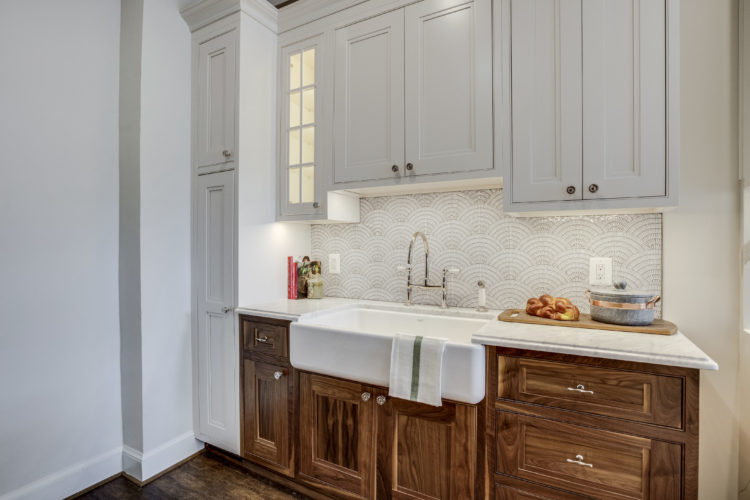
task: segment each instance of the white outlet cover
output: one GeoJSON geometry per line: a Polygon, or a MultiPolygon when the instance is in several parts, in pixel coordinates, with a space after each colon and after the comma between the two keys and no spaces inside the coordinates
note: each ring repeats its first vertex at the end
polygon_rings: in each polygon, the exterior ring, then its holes
{"type": "Polygon", "coordinates": [[[596,285],[611,286],[612,282],[612,258],[592,257],[590,260],[590,270],[589,281],[590,285],[596,285]]]}
{"type": "Polygon", "coordinates": [[[329,254],[329,274],[340,274],[340,254],[329,254]]]}

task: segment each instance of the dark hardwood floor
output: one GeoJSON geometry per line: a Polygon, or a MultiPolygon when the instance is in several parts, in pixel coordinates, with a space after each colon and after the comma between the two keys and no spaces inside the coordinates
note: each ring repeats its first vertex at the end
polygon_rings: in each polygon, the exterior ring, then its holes
{"type": "Polygon", "coordinates": [[[210,453],[205,453],[198,456],[141,488],[124,477],[119,477],[77,498],[89,500],[130,499],[179,499],[183,500],[224,499],[257,499],[270,500],[305,499],[306,497],[253,474],[228,461],[210,453]]]}

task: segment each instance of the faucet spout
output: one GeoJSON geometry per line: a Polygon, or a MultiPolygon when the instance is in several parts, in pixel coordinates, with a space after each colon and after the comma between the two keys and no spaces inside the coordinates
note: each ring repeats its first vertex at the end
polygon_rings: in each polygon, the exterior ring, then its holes
{"type": "Polygon", "coordinates": [[[425,254],[425,262],[424,285],[428,287],[429,257],[429,246],[426,237],[422,231],[418,231],[414,233],[411,241],[409,247],[407,263],[409,266],[409,283],[411,283],[411,275],[412,253],[414,245],[418,237],[422,238],[425,254]]]}

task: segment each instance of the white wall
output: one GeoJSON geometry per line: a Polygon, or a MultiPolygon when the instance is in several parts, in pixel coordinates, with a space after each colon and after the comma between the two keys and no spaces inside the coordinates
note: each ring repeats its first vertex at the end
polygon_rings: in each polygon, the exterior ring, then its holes
{"type": "Polygon", "coordinates": [[[287,298],[287,256],[309,255],[311,250],[310,229],[309,224],[276,223],[277,191],[274,187],[276,183],[276,125],[277,38],[275,34],[244,12],[241,17],[240,58],[240,129],[242,136],[240,144],[238,188],[238,305],[244,306],[287,298]]]}
{"type": "Polygon", "coordinates": [[[123,40],[135,38],[134,65],[125,59],[130,53],[123,52],[122,68],[132,70],[132,75],[123,76],[123,93],[134,94],[126,103],[137,109],[121,108],[122,113],[132,114],[137,121],[129,130],[128,141],[121,157],[132,161],[121,163],[121,172],[128,181],[128,190],[121,190],[121,207],[132,213],[131,227],[121,226],[121,234],[137,254],[133,259],[120,259],[128,267],[120,274],[134,285],[127,289],[121,286],[121,294],[128,294],[132,307],[131,329],[123,329],[123,377],[123,405],[125,409],[125,452],[123,458],[126,472],[139,480],[147,479],[199,450],[203,444],[194,439],[192,417],[192,387],[190,265],[190,32],[178,12],[187,0],[133,0],[123,4],[123,20],[129,10],[140,10],[142,16],[133,15],[132,24],[123,27],[123,40]]]}
{"type": "Polygon", "coordinates": [[[192,437],[192,391],[190,253],[191,202],[190,193],[190,31],[178,11],[188,2],[184,0],[145,0],[144,8],[141,98],[141,248],[144,450],[147,455],[167,443],[181,437],[184,442],[173,444],[174,450],[161,452],[168,455],[151,464],[145,463],[151,470],[143,470],[145,478],[195,452],[200,445],[192,437]]]}
{"type": "Polygon", "coordinates": [[[738,470],[738,414],[736,401],[739,321],[739,192],[737,178],[737,0],[681,0],[681,179],[679,208],[664,215],[664,317],[678,324],[682,331],[719,363],[720,372],[702,372],[700,416],[700,498],[709,500],[737,498],[738,470]]]}
{"type": "Polygon", "coordinates": [[[122,437],[120,395],[118,294],[118,98],[120,2],[116,0],[39,0],[5,0],[0,5],[0,174],[0,381],[0,497],[61,498],[120,471],[122,437]]]}

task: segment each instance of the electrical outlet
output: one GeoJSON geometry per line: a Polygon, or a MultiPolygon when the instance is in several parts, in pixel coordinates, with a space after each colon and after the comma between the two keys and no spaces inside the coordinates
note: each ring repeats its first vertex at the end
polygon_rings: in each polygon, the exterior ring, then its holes
{"type": "Polygon", "coordinates": [[[329,274],[340,274],[340,254],[329,254],[329,274]]]}
{"type": "Polygon", "coordinates": [[[612,259],[610,258],[592,257],[594,258],[590,258],[590,274],[589,279],[590,285],[603,285],[608,286],[612,284],[612,259]]]}

